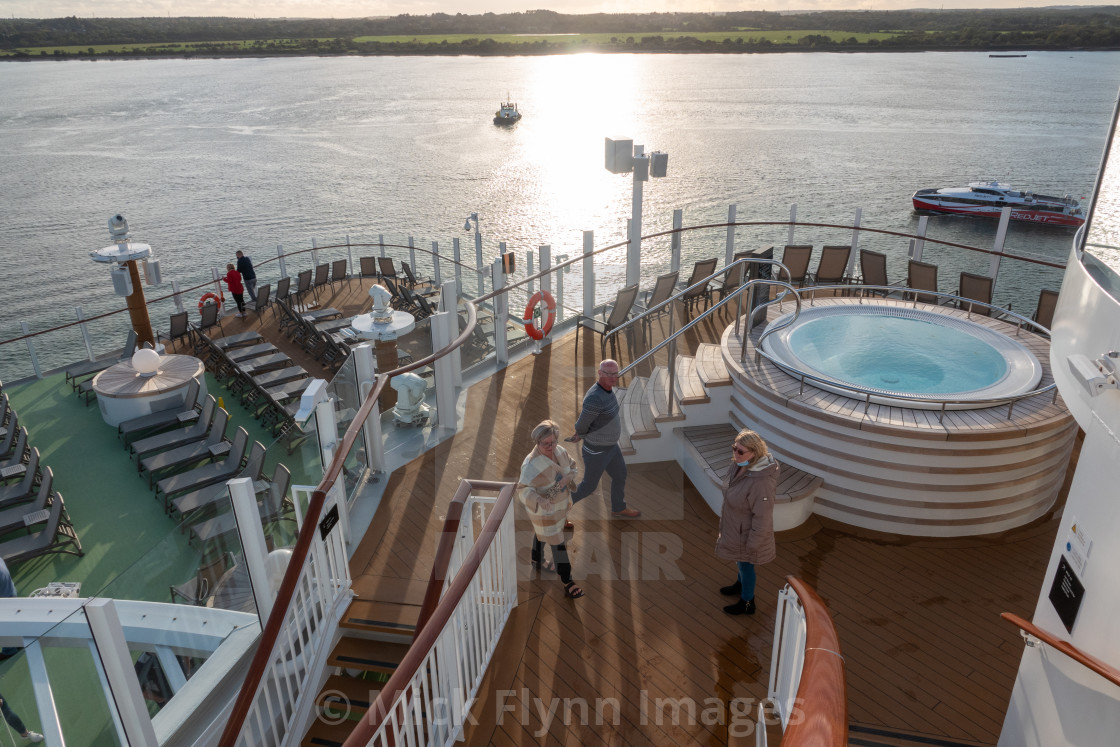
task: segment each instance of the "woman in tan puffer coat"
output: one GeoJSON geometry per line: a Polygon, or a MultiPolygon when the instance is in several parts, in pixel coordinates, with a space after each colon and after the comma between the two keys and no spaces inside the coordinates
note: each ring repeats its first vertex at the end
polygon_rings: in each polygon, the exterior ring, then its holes
{"type": "Polygon", "coordinates": [[[740,597],[737,602],[724,607],[724,611],[734,615],[754,613],[755,565],[774,561],[776,554],[773,526],[773,510],[779,467],[761,437],[753,431],[744,429],[736,437],[733,444],[733,464],[724,481],[719,535],[716,545],[716,557],[737,562],[739,578],[736,582],[720,589],[721,594],[740,597]]]}

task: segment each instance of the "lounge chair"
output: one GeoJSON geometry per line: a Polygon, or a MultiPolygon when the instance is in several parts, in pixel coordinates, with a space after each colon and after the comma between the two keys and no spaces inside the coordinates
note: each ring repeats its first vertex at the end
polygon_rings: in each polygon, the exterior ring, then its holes
{"type": "Polygon", "coordinates": [[[962,298],[982,302],[978,304],[969,303],[963,300],[958,302],[960,308],[967,310],[971,313],[987,316],[991,316],[991,310],[988,306],[980,304],[990,304],[992,299],[993,281],[991,277],[968,272],[961,272],[959,285],[958,296],[962,298]]]}
{"type": "Polygon", "coordinates": [[[1036,311],[1032,318],[1034,322],[1049,330],[1052,325],[1057,303],[1059,296],[1059,292],[1048,289],[1041,289],[1036,311]]]}
{"type": "Polygon", "coordinates": [[[14,445],[7,454],[0,458],[0,482],[22,476],[26,467],[24,461],[28,454],[27,442],[28,438],[26,428],[12,425],[13,432],[18,431],[14,445]]]}
{"type": "Polygon", "coordinates": [[[832,246],[826,245],[822,249],[814,277],[814,285],[834,285],[848,282],[847,267],[852,248],[848,245],[836,245],[832,246]]]}
{"type": "Polygon", "coordinates": [[[165,336],[161,333],[157,332],[157,342],[161,339],[171,343],[186,337],[190,344],[193,331],[190,325],[188,312],[185,311],[170,315],[168,332],[165,336]]]}
{"type": "MultiPolygon", "coordinates": [[[[425,276],[421,276],[415,275],[409,263],[401,260],[401,268],[405,277],[405,281],[409,288],[415,292],[420,293],[419,286],[432,286],[431,279],[425,276]]],[[[435,292],[435,288],[428,291],[424,293],[435,292]]]]}
{"type": "Polygon", "coordinates": [[[297,286],[295,291],[291,294],[294,298],[293,304],[300,304],[304,295],[311,289],[313,271],[309,269],[300,272],[297,277],[297,286]]]}
{"type": "Polygon", "coordinates": [[[336,260],[331,263],[331,273],[330,282],[332,285],[337,282],[345,281],[349,285],[351,278],[347,272],[347,258],[336,260]]]}
{"type": "MultiPolygon", "coordinates": [[[[284,511],[287,493],[291,478],[289,470],[281,463],[277,463],[271,480],[266,483],[263,500],[259,505],[261,523],[265,526],[281,520],[285,517],[284,511]]],[[[190,526],[190,539],[197,538],[201,546],[205,547],[207,543],[236,531],[236,520],[233,513],[228,511],[190,526]]]]}
{"type": "Polygon", "coordinates": [[[173,509],[183,516],[208,508],[229,494],[225,483],[234,478],[249,478],[256,483],[260,478],[266,451],[264,445],[255,441],[244,468],[232,471],[229,475],[199,486],[193,490],[181,493],[173,498],[170,504],[173,509]]]}
{"type": "Polygon", "coordinates": [[[783,277],[784,274],[781,269],[777,269],[778,279],[800,287],[804,285],[811,280],[809,268],[812,252],[812,245],[785,245],[781,262],[789,272],[789,277],[783,277]]]}
{"type": "Polygon", "coordinates": [[[68,367],[65,371],[65,381],[71,385],[73,389],[77,390],[84,379],[110,367],[120,361],[130,359],[136,348],[137,336],[135,330],[129,330],[124,348],[114,356],[93,361],[88,361],[68,367]]]}
{"type": "Polygon", "coordinates": [[[696,285],[714,273],[718,262],[716,257],[695,262],[691,277],[686,281],[685,286],[690,289],[685,291],[680,300],[684,305],[687,313],[699,304],[702,299],[705,303],[705,309],[710,306],[712,298],[712,286],[710,280],[700,285],[696,285]]]}
{"type": "MultiPolygon", "coordinates": [[[[291,277],[283,277],[278,281],[274,298],[274,302],[289,301],[291,281],[291,277]]],[[[275,305],[273,307],[274,319],[279,312],[275,305]]]]}
{"type": "MultiPolygon", "coordinates": [[[[887,273],[887,259],[886,254],[869,250],[860,250],[861,285],[886,287],[890,285],[887,273]]],[[[888,295],[890,291],[884,290],[868,290],[867,293],[888,295]]]]}
{"type": "Polygon", "coordinates": [[[143,454],[152,452],[163,451],[199,441],[205,438],[212,424],[217,406],[215,398],[211,395],[207,395],[200,414],[190,426],[153,435],[133,442],[129,447],[130,453],[136,454],[139,463],[143,454]]]}
{"type": "Polygon", "coordinates": [[[212,560],[200,566],[194,576],[182,584],[170,586],[170,594],[172,603],[176,603],[181,598],[184,603],[199,606],[205,605],[216,586],[218,581],[223,574],[234,565],[234,559],[231,553],[226,552],[217,556],[212,560]]]}
{"type": "Polygon", "coordinates": [[[224,437],[229,421],[229,413],[223,408],[217,408],[211,427],[201,438],[149,456],[138,458],[138,472],[148,471],[150,485],[156,482],[158,473],[164,473],[206,460],[213,460],[230,452],[233,447],[224,437]]]}
{"type": "Polygon", "coordinates": [[[39,512],[49,508],[53,482],[53,473],[50,467],[46,467],[43,471],[42,479],[33,502],[20,504],[0,511],[0,536],[29,526],[26,521],[28,516],[35,517],[39,512]]]}
{"type": "MultiPolygon", "coordinates": [[[[938,265],[911,259],[908,265],[907,287],[911,289],[938,292],[937,275],[938,265]]],[[[934,304],[939,303],[939,296],[920,293],[910,293],[918,302],[934,304]]]]}
{"type": "Polygon", "coordinates": [[[165,508],[170,509],[170,496],[199,489],[208,485],[227,480],[234,476],[240,468],[248,442],[248,435],[244,428],[238,427],[227,457],[222,461],[204,465],[195,469],[160,479],[156,485],[156,496],[164,495],[165,508]]]}
{"type": "Polygon", "coordinates": [[[643,334],[652,340],[652,322],[659,317],[670,313],[673,305],[669,304],[655,311],[650,310],[666,301],[672,296],[679,278],[679,271],[674,271],[662,275],[657,278],[654,286],[651,291],[647,292],[647,297],[643,305],[636,304],[635,308],[641,312],[640,317],[642,321],[643,334]]]}
{"type": "Polygon", "coordinates": [[[276,346],[269,342],[263,342],[258,344],[230,349],[225,352],[230,360],[239,365],[244,362],[250,361],[263,356],[270,355],[280,352],[276,346]]]}
{"type": "Polygon", "coordinates": [[[224,329],[222,326],[220,316],[220,307],[216,304],[203,304],[200,308],[200,320],[195,329],[200,332],[205,332],[214,326],[218,326],[224,335],[224,329]]]}
{"type": "Polygon", "coordinates": [[[359,257],[360,278],[377,278],[379,275],[377,264],[377,258],[371,256],[359,257]]]}
{"type": "Polygon", "coordinates": [[[254,301],[254,308],[258,315],[258,321],[264,309],[271,306],[271,284],[265,284],[257,289],[256,297],[254,301]]]}
{"type": "Polygon", "coordinates": [[[322,287],[330,284],[330,279],[329,275],[331,266],[327,262],[316,266],[312,286],[316,299],[318,299],[318,289],[322,287]]]}
{"type": "Polygon", "coordinates": [[[229,351],[233,349],[252,345],[256,344],[264,339],[258,332],[252,331],[248,331],[218,338],[214,338],[210,339],[210,344],[222,350],[229,351]]]}
{"type": "Polygon", "coordinates": [[[181,405],[123,421],[118,426],[118,437],[127,445],[131,439],[152,431],[183,425],[196,421],[202,408],[198,400],[201,389],[201,385],[197,379],[192,379],[189,385],[184,399],[181,405]]]}
{"type": "Polygon", "coordinates": [[[381,278],[391,278],[396,281],[398,278],[392,257],[377,257],[379,273],[381,278]]]}
{"type": "Polygon", "coordinates": [[[0,543],[0,556],[8,565],[43,555],[63,552],[80,556],[84,554],[79,540],[67,513],[61,493],[56,493],[49,510],[40,511],[37,517],[43,519],[28,525],[29,529],[35,526],[43,526],[40,531],[0,543]]]}
{"type": "Polygon", "coordinates": [[[38,478],[40,455],[38,449],[33,447],[27,464],[21,480],[17,483],[0,487],[0,508],[5,508],[28,501],[35,496],[35,482],[38,478]]]}
{"type": "MultiPolygon", "coordinates": [[[[7,459],[15,449],[19,429],[18,420],[18,415],[13,415],[4,427],[5,429],[2,439],[0,439],[0,459],[7,459]]],[[[3,404],[7,405],[7,395],[2,395],[3,404]]]]}
{"type": "MultiPolygon", "coordinates": [[[[581,318],[577,326],[577,334],[576,347],[579,351],[578,337],[581,328],[601,336],[601,352],[605,354],[606,335],[621,325],[628,319],[638,293],[638,285],[634,284],[623,288],[617,293],[615,302],[609,314],[605,320],[585,317],[581,318]]],[[[615,337],[611,337],[612,354],[617,358],[617,346],[615,337]]]]}
{"type": "MultiPolygon", "coordinates": [[[[725,271],[722,280],[712,282],[712,289],[713,299],[718,294],[719,301],[732,294],[742,285],[744,281],[749,279],[750,265],[744,264],[729,272],[725,271]]],[[[740,260],[754,257],[753,252],[738,252],[733,257],[732,264],[740,260]]]]}

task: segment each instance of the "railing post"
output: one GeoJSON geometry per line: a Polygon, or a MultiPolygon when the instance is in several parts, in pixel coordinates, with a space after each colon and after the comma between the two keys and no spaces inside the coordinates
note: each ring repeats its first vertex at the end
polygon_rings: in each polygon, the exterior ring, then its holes
{"type": "Polygon", "coordinates": [[[595,305],[595,283],[594,260],[594,231],[583,231],[583,250],[584,254],[583,265],[583,315],[589,318],[593,316],[595,305]]]}
{"type": "Polygon", "coordinates": [[[454,237],[452,241],[454,265],[454,274],[456,283],[461,286],[462,271],[461,262],[461,255],[460,240],[454,237]]]}
{"type": "Polygon", "coordinates": [[[219,279],[221,276],[217,268],[211,268],[213,279],[212,277],[215,287],[215,291],[216,295],[220,298],[224,298],[221,283],[219,279]]]}
{"type": "Polygon", "coordinates": [[[173,292],[173,299],[178,313],[182,313],[184,309],[181,293],[178,281],[172,279],[171,283],[173,292]]]}
{"type": "MultiPolygon", "coordinates": [[[[449,312],[452,316],[453,323],[451,327],[452,339],[459,334],[458,281],[449,281],[442,284],[439,303],[439,310],[449,312]]],[[[453,363],[454,381],[456,388],[461,388],[463,384],[461,354],[461,347],[457,347],[449,356],[453,363]]]]}
{"type": "MultiPolygon", "coordinates": [[[[37,378],[42,379],[43,375],[35,350],[32,337],[27,337],[26,343],[34,371],[37,378]]],[[[21,321],[21,328],[24,335],[30,335],[29,324],[25,321],[21,321]]]]}
{"type": "Polygon", "coordinates": [[[485,295],[484,277],[485,271],[485,265],[483,260],[482,245],[482,239],[476,220],[474,238],[476,262],[478,289],[478,296],[485,295]]]}
{"type": "Polygon", "coordinates": [[[382,259],[386,257],[386,253],[383,234],[378,234],[379,255],[382,259]]]}
{"type": "MultiPolygon", "coordinates": [[[[548,272],[551,268],[551,249],[550,245],[541,245],[539,248],[540,268],[542,272],[548,272]]],[[[552,274],[550,273],[541,277],[541,290],[551,295],[552,291],[552,274]]],[[[540,342],[541,347],[551,344],[552,340],[550,335],[546,335],[540,342]]]]}
{"type": "Polygon", "coordinates": [[[92,362],[95,358],[92,349],[91,341],[87,325],[84,321],[83,308],[79,305],[75,307],[76,317],[80,323],[79,326],[87,354],[88,359],[92,362]]]}
{"type": "MultiPolygon", "coordinates": [[[[526,250],[526,272],[527,276],[532,276],[535,272],[534,252],[531,250],[526,250]]],[[[530,280],[527,286],[527,294],[531,297],[535,292],[535,281],[530,280]]]]}
{"type": "MultiPolygon", "coordinates": [[[[439,426],[454,431],[457,426],[457,416],[456,407],[457,393],[455,383],[454,363],[451,356],[443,356],[434,361],[437,417],[439,426]]],[[[431,331],[433,350],[439,350],[449,345],[455,335],[451,331],[452,323],[457,322],[457,314],[447,311],[441,311],[431,316],[431,331]]]]}
{"type": "Polygon", "coordinates": [[[316,268],[319,264],[319,260],[318,253],[317,242],[313,236],[311,240],[312,248],[311,254],[312,258],[312,269],[316,268]]]}
{"type": "MultiPolygon", "coordinates": [[[[556,302],[557,306],[556,313],[556,324],[559,324],[565,318],[564,275],[570,272],[570,266],[566,265],[556,273],[556,302]]],[[[557,264],[562,264],[566,262],[571,258],[567,254],[557,256],[557,264]]]]}
{"type": "Polygon", "coordinates": [[[859,251],[858,247],[859,233],[859,228],[861,224],[862,208],[857,206],[854,220],[851,247],[846,274],[849,279],[855,277],[855,270],[859,251]]]}
{"type": "Polygon", "coordinates": [[[681,263],[682,241],[683,213],[683,209],[677,209],[673,211],[672,225],[674,232],[671,236],[671,244],[670,271],[679,271],[681,263]]]}
{"type": "Polygon", "coordinates": [[[797,211],[797,204],[793,203],[790,207],[790,215],[787,240],[787,244],[794,244],[795,230],[797,211]]]}
{"type": "MultiPolygon", "coordinates": [[[[380,409],[375,404],[369,416],[363,425],[363,431],[370,470],[378,472],[386,472],[384,447],[380,424],[380,409]]],[[[363,403],[376,382],[376,366],[373,346],[369,341],[354,347],[356,378],[363,403]]]]}
{"type": "MultiPolygon", "coordinates": [[[[725,257],[724,268],[732,264],[735,251],[735,228],[733,224],[736,222],[737,204],[729,204],[728,209],[728,213],[726,234],[725,257]]],[[[723,282],[727,282],[726,276],[723,282]]]]}
{"type": "Polygon", "coordinates": [[[440,258],[438,246],[438,242],[432,240],[432,252],[433,272],[432,281],[434,286],[440,286],[442,283],[441,277],[440,258]]]}
{"type": "Polygon", "coordinates": [[[348,271],[351,275],[355,272],[355,267],[353,262],[352,251],[351,243],[349,234],[346,234],[347,255],[348,265],[347,263],[348,271]]]}
{"type": "Polygon", "coordinates": [[[414,241],[414,237],[410,235],[408,239],[409,259],[410,265],[413,269],[414,274],[418,273],[419,271],[416,261],[416,257],[414,241]]]}
{"type": "Polygon", "coordinates": [[[276,249],[280,273],[280,277],[285,278],[289,276],[286,270],[286,266],[285,257],[282,244],[277,244],[276,249]]]}
{"type": "Polygon", "coordinates": [[[242,550],[243,559],[249,578],[250,586],[262,628],[267,622],[272,610],[273,602],[273,594],[268,578],[267,558],[268,552],[256,500],[252,477],[238,477],[225,482],[232,505],[233,513],[242,550]]]}
{"type": "MultiPolygon", "coordinates": [[[[327,397],[315,406],[314,415],[316,423],[316,431],[319,442],[321,460],[324,473],[332,461],[339,438],[334,399],[327,397]]],[[[342,534],[344,545],[349,546],[351,542],[351,536],[345,491],[341,490],[342,498],[338,500],[339,510],[339,527],[342,534]]],[[[332,495],[338,495],[342,483],[341,477],[331,492],[332,495]]]]}
{"type": "MultiPolygon", "coordinates": [[[[494,297],[494,321],[495,355],[498,368],[504,368],[508,362],[508,345],[506,323],[508,312],[508,303],[507,294],[501,293],[494,297]]],[[[505,284],[501,258],[499,256],[491,266],[492,282],[495,293],[504,288],[505,284]]]]}
{"type": "Polygon", "coordinates": [[[997,253],[991,255],[988,275],[992,278],[993,292],[993,298],[997,278],[1001,260],[1000,254],[1003,250],[1011,214],[1011,206],[1005,206],[1002,210],[993,247],[993,251],[997,253]]]}
{"type": "Polygon", "coordinates": [[[924,249],[924,238],[926,234],[928,221],[928,216],[920,216],[916,234],[920,237],[914,241],[911,258],[917,261],[921,261],[924,249]]]}
{"type": "Polygon", "coordinates": [[[149,747],[159,744],[141,692],[134,665],[115,605],[114,600],[106,598],[94,598],[85,605],[84,611],[93,641],[93,650],[100,662],[112,702],[110,706],[119,720],[121,743],[135,747],[149,747]]]}

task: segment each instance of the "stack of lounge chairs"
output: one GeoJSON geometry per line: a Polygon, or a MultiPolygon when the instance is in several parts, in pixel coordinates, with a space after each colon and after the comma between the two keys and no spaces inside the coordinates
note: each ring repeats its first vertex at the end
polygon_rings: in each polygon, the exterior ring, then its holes
{"type": "Polygon", "coordinates": [[[30,446],[26,428],[19,426],[18,417],[0,383],[0,557],[9,565],[46,554],[61,553],[83,555],[81,544],[68,514],[61,494],[53,489],[53,473],[50,468],[40,464],[40,454],[37,448],[30,446]]]}

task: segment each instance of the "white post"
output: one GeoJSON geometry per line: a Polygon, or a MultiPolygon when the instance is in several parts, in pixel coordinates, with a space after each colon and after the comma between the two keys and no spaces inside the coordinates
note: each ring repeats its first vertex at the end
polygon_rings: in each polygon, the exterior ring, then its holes
{"type": "MultiPolygon", "coordinates": [[[[329,398],[316,405],[314,413],[322,463],[324,473],[331,462],[338,443],[338,430],[334,400],[329,398]]],[[[339,527],[342,534],[344,546],[349,546],[351,542],[348,510],[343,481],[340,477],[327,497],[335,496],[339,507],[339,527]]]]}
{"type": "Polygon", "coordinates": [[[926,234],[928,220],[928,216],[920,216],[916,234],[919,238],[913,243],[913,248],[911,254],[911,258],[917,261],[921,261],[924,249],[924,237],[926,234]]]}
{"type": "Polygon", "coordinates": [[[80,323],[79,327],[82,335],[88,358],[91,362],[95,359],[92,349],[91,341],[87,325],[84,321],[83,308],[79,305],[75,307],[76,317],[80,323]]]}
{"type": "Polygon", "coordinates": [[[682,235],[680,231],[683,226],[683,209],[677,209],[673,211],[672,225],[675,232],[671,236],[671,248],[670,271],[679,271],[681,263],[682,241],[682,235]]]}
{"type": "MultiPolygon", "coordinates": [[[[35,350],[32,337],[28,337],[25,341],[28,349],[34,371],[37,378],[43,378],[43,374],[40,367],[35,350]]],[[[21,329],[25,335],[30,335],[29,324],[25,321],[21,321],[21,329]]]]}
{"type": "Polygon", "coordinates": [[[728,225],[726,231],[725,261],[724,266],[726,267],[732,264],[735,250],[735,229],[733,225],[736,221],[737,204],[730,204],[728,208],[728,217],[727,221],[728,225]]]}
{"type": "Polygon", "coordinates": [[[286,268],[285,257],[282,244],[277,244],[276,249],[279,264],[280,276],[282,278],[289,277],[286,268]]]}
{"type": "Polygon", "coordinates": [[[347,265],[348,269],[348,275],[353,276],[355,269],[354,262],[353,264],[352,249],[349,234],[346,234],[347,256],[348,261],[347,265]]]}
{"type": "MultiPolygon", "coordinates": [[[[526,272],[527,276],[532,276],[535,272],[534,254],[532,250],[526,250],[526,272]]],[[[532,296],[535,292],[535,281],[530,280],[527,286],[527,295],[532,296]]]]}
{"type": "Polygon", "coordinates": [[[861,224],[862,208],[857,207],[855,216],[851,247],[846,273],[847,277],[854,278],[859,250],[858,246],[859,234],[859,228],[861,224]]]}
{"type": "MultiPolygon", "coordinates": [[[[363,431],[370,470],[378,472],[386,472],[384,448],[380,425],[380,411],[376,404],[363,425],[363,431]]],[[[366,342],[354,347],[356,377],[363,404],[376,382],[376,367],[373,344],[366,342]]]]}
{"type": "Polygon", "coordinates": [[[257,505],[253,480],[248,477],[238,477],[225,482],[232,505],[233,512],[242,549],[242,554],[261,626],[265,625],[272,611],[273,596],[268,579],[267,559],[268,551],[257,505]]]}
{"type": "MultiPolygon", "coordinates": [[[[541,245],[539,248],[540,260],[540,268],[542,272],[546,272],[550,270],[552,266],[551,259],[551,249],[550,245],[541,245]]],[[[552,281],[553,277],[551,273],[541,276],[541,291],[552,294],[553,285],[552,281]]],[[[551,334],[543,338],[540,342],[541,346],[551,344],[551,334]]]]}
{"type": "MultiPolygon", "coordinates": [[[[458,281],[448,281],[441,286],[439,310],[449,312],[452,316],[452,323],[451,327],[452,339],[459,335],[458,288],[458,281]]],[[[456,388],[461,387],[463,382],[462,377],[461,346],[454,350],[449,357],[453,360],[454,381],[456,388]]]]}
{"type": "Polygon", "coordinates": [[[378,234],[379,256],[382,258],[386,257],[386,254],[383,234],[378,234]]]}
{"type": "Polygon", "coordinates": [[[114,601],[107,598],[94,598],[85,605],[84,610],[98,658],[108,686],[113,708],[118,714],[122,731],[121,742],[134,747],[154,747],[158,741],[141,692],[134,665],[114,601]]]}
{"type": "MultiPolygon", "coordinates": [[[[435,361],[435,378],[437,417],[439,427],[455,430],[457,426],[456,402],[457,396],[455,381],[454,361],[452,356],[443,356],[435,361]]],[[[453,338],[452,325],[457,326],[457,314],[442,310],[431,317],[431,330],[433,350],[439,350],[447,346],[453,338]]]]}
{"type": "MultiPolygon", "coordinates": [[[[60,723],[43,653],[41,639],[34,639],[24,647],[23,654],[30,672],[30,684],[35,700],[45,745],[64,745],[60,723]]],[[[120,721],[115,712],[111,712],[116,727],[120,732],[120,721]]],[[[91,653],[96,650],[91,641],[90,646],[91,653]]]]}
{"type": "Polygon", "coordinates": [[[453,252],[455,281],[461,285],[462,274],[460,241],[457,237],[452,240],[453,252]]]}
{"type": "Polygon", "coordinates": [[[180,288],[177,280],[172,280],[171,282],[173,293],[173,299],[178,313],[182,313],[184,309],[180,288]]]}
{"type": "Polygon", "coordinates": [[[477,218],[475,221],[475,230],[474,239],[476,260],[476,264],[478,288],[478,296],[484,295],[485,291],[484,282],[485,267],[483,259],[482,248],[482,240],[478,225],[477,218]]]}
{"type": "Polygon", "coordinates": [[[594,260],[594,231],[583,231],[583,250],[584,254],[583,267],[583,315],[589,318],[593,316],[595,307],[595,283],[594,260]]]}
{"type": "Polygon", "coordinates": [[[644,156],[644,145],[633,145],[634,157],[632,203],[632,213],[629,231],[626,272],[626,285],[633,285],[640,282],[641,268],[641,245],[643,188],[644,180],[648,179],[648,156],[644,156]]]}
{"type": "MultiPolygon", "coordinates": [[[[564,294],[564,275],[570,271],[570,266],[565,266],[556,273],[556,323],[558,325],[562,322],[565,317],[564,294]]],[[[567,262],[570,258],[568,254],[557,256],[557,264],[561,264],[567,262]]]]}
{"type": "Polygon", "coordinates": [[[441,279],[440,258],[438,246],[438,242],[432,240],[432,251],[433,273],[432,280],[433,286],[440,286],[442,283],[441,279]]]}
{"type": "Polygon", "coordinates": [[[416,261],[416,256],[413,236],[409,235],[408,240],[409,254],[410,258],[409,260],[414,274],[419,272],[416,261]]]}
{"type": "MultiPolygon", "coordinates": [[[[497,366],[502,369],[508,362],[508,346],[506,324],[508,312],[507,294],[502,293],[494,297],[494,322],[495,354],[497,366]]],[[[504,288],[505,284],[501,258],[499,256],[491,266],[492,281],[495,292],[504,288]]]]}
{"type": "Polygon", "coordinates": [[[313,236],[311,240],[312,248],[312,267],[315,268],[319,265],[318,250],[316,241],[313,236]]]}
{"type": "Polygon", "coordinates": [[[788,233],[787,244],[794,244],[795,227],[797,211],[797,204],[795,203],[790,206],[790,224],[788,228],[788,233]]]}
{"type": "MultiPolygon", "coordinates": [[[[1011,212],[1011,206],[1005,206],[1002,210],[997,230],[997,234],[992,251],[1002,253],[1004,249],[1004,244],[1009,224],[1011,212]]],[[[993,283],[993,292],[1000,265],[1001,257],[999,254],[993,254],[991,257],[988,275],[992,278],[993,283]]]]}

